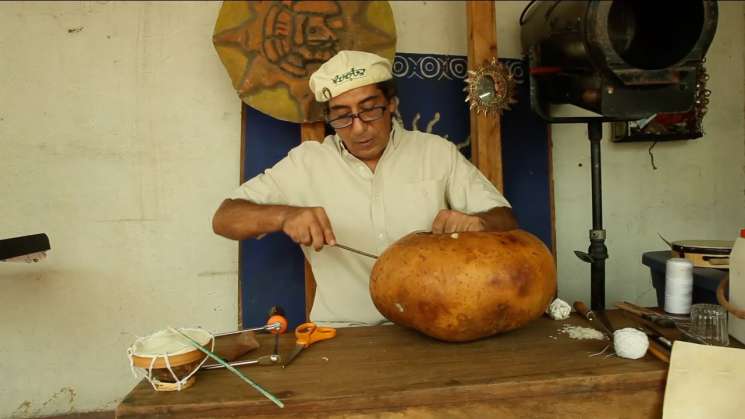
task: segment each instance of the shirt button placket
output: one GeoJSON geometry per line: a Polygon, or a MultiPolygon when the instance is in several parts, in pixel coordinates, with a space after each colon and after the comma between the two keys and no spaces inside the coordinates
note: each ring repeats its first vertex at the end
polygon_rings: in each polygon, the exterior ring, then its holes
{"type": "Polygon", "coordinates": [[[371,196],[371,200],[373,220],[373,227],[378,240],[378,251],[382,252],[385,248],[386,235],[385,230],[383,200],[380,184],[378,176],[374,176],[372,184],[371,196]]]}

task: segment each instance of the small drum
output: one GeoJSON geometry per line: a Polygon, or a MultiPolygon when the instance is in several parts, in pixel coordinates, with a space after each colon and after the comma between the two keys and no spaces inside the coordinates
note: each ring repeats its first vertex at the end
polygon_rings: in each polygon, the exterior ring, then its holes
{"type": "MultiPolygon", "coordinates": [[[[135,368],[139,368],[144,372],[144,376],[151,384],[156,391],[178,391],[190,387],[195,381],[194,375],[206,360],[207,355],[197,349],[184,337],[173,331],[166,329],[138,339],[127,351],[133,375],[138,378],[135,368]]],[[[203,329],[193,328],[185,328],[179,330],[206,348],[214,350],[214,336],[203,329]]]]}
{"type": "Polygon", "coordinates": [[[691,261],[695,267],[699,267],[723,269],[729,269],[729,258],[734,242],[732,241],[708,240],[685,240],[681,241],[675,241],[671,243],[672,257],[685,258],[691,261]]]}

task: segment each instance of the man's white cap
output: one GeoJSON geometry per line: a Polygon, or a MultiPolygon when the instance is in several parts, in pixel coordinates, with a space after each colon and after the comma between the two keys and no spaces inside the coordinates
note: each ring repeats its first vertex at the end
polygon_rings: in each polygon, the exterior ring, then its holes
{"type": "Polygon", "coordinates": [[[342,50],[327,61],[316,71],[311,76],[309,82],[310,89],[314,93],[316,101],[325,102],[345,92],[355,88],[388,80],[392,78],[390,61],[383,57],[367,52],[342,50]]]}

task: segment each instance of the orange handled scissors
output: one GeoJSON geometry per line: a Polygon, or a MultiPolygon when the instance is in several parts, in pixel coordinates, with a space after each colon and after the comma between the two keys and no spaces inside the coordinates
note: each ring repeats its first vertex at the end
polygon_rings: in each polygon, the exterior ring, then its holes
{"type": "Polygon", "coordinates": [[[293,360],[302,350],[319,341],[331,339],[336,336],[336,329],[328,327],[317,327],[314,322],[300,324],[295,330],[296,340],[296,344],[295,348],[287,360],[283,365],[283,368],[290,364],[293,360]]]}

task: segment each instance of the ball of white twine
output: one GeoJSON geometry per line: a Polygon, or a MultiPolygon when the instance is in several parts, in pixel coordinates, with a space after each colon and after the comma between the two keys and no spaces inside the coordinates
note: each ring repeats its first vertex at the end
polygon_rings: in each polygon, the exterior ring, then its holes
{"type": "Polygon", "coordinates": [[[649,346],[649,341],[647,335],[643,332],[637,329],[631,328],[625,328],[614,331],[613,338],[615,351],[618,356],[629,359],[639,359],[645,355],[649,346]]]}

